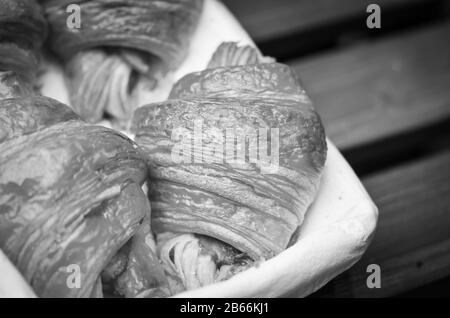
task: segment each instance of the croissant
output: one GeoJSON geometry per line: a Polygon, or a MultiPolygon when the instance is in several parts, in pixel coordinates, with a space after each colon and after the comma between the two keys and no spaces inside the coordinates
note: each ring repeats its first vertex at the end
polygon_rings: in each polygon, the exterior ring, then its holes
{"type": "MultiPolygon", "coordinates": [[[[67,106],[47,97],[37,95],[33,89],[36,68],[26,69],[18,66],[16,58],[39,55],[38,49],[46,33],[33,33],[13,44],[14,37],[0,37],[0,47],[9,49],[0,51],[1,68],[0,73],[0,247],[29,283],[39,297],[90,297],[113,296],[136,297],[156,297],[168,295],[167,281],[156,255],[155,244],[150,225],[150,206],[147,198],[141,187],[147,176],[147,167],[141,151],[136,144],[123,135],[107,128],[86,124],[67,106]]],[[[2,30],[42,29],[42,17],[35,1],[0,0],[2,30]]],[[[30,65],[37,66],[34,59],[30,65]]],[[[24,58],[24,63],[30,62],[24,58]]]]}
{"type": "Polygon", "coordinates": [[[152,91],[164,80],[168,72],[178,67],[187,54],[189,41],[197,24],[203,5],[203,0],[86,0],[69,1],[42,0],[51,31],[49,39],[52,50],[65,61],[71,105],[78,114],[85,120],[92,123],[98,122],[105,115],[121,128],[126,128],[127,122],[139,102],[138,92],[143,90],[152,91]],[[69,4],[79,6],[79,17],[81,24],[79,29],[67,27],[69,15],[66,11],[69,4]]]}
{"type": "Polygon", "coordinates": [[[131,126],[136,136],[135,140],[145,151],[151,181],[149,195],[151,203],[153,228],[157,235],[157,250],[169,279],[172,292],[195,288],[226,279],[262,260],[269,259],[286,249],[295,236],[307,210],[317,191],[326,157],[326,144],[324,130],[319,117],[292,70],[287,66],[261,56],[257,50],[248,46],[239,47],[236,43],[224,43],[217,49],[206,70],[187,75],[175,84],[167,101],[143,106],[135,111],[131,126]]]}
{"type": "Polygon", "coordinates": [[[21,78],[26,80],[22,84],[34,82],[40,59],[38,51],[42,45],[47,31],[47,27],[46,22],[36,1],[20,0],[0,0],[0,57],[0,71],[13,71],[21,78]]]}

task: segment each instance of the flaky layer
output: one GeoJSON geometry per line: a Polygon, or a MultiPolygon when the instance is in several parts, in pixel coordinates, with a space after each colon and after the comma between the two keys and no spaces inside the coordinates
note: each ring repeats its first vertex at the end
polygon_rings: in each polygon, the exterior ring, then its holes
{"type": "Polygon", "coordinates": [[[150,191],[155,229],[157,232],[194,233],[210,236],[225,242],[246,253],[255,259],[273,257],[286,248],[293,234],[302,222],[306,211],[312,201],[317,190],[326,155],[325,135],[320,119],[291,70],[285,65],[274,63],[241,65],[241,60],[257,61],[256,57],[246,52],[231,51],[239,55],[233,59],[215,57],[219,62],[213,63],[211,69],[187,75],[175,84],[168,101],[149,105],[140,108],[135,112],[132,126],[136,135],[136,141],[146,152],[152,184],[150,191]],[[215,64],[235,60],[239,65],[225,66],[215,64]],[[241,157],[237,158],[237,150],[241,149],[241,157]],[[227,150],[231,144],[232,153],[227,150]]]}

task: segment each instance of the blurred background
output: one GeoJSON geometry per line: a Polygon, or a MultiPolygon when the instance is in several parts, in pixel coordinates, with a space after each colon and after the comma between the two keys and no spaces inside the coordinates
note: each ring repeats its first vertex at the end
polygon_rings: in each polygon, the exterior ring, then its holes
{"type": "Polygon", "coordinates": [[[311,297],[419,297],[450,296],[450,0],[380,0],[376,1],[352,0],[223,0],[255,41],[264,54],[275,57],[295,69],[314,102],[323,121],[328,135],[339,148],[361,179],[380,210],[379,224],[374,240],[361,261],[317,292],[311,297]],[[378,264],[381,269],[381,288],[369,289],[366,284],[368,264],[378,264]],[[368,28],[377,22],[376,11],[367,12],[368,4],[377,4],[380,9],[380,28],[368,28]]]}

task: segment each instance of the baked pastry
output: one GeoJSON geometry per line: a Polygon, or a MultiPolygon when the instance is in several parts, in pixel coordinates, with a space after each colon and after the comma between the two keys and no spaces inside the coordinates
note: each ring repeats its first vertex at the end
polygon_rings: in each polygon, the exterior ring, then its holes
{"type": "Polygon", "coordinates": [[[147,176],[146,164],[137,145],[122,134],[106,128],[86,124],[69,107],[49,98],[35,94],[33,87],[38,58],[29,61],[26,57],[37,57],[45,33],[35,31],[44,29],[36,2],[32,0],[0,0],[0,21],[2,34],[19,30],[29,30],[29,34],[22,37],[4,36],[0,38],[0,191],[0,247],[40,297],[98,297],[102,296],[147,297],[168,295],[167,281],[155,253],[155,245],[150,226],[150,205],[141,187],[147,176]]]}
{"type": "Polygon", "coordinates": [[[168,73],[179,65],[187,54],[189,41],[199,19],[203,5],[203,0],[69,0],[41,0],[51,29],[49,40],[51,48],[65,62],[71,105],[84,120],[93,123],[100,121],[105,115],[120,127],[124,128],[133,111],[139,104],[137,93],[143,90],[149,91],[155,89],[168,73]],[[79,10],[81,25],[79,29],[67,27],[68,14],[66,10],[69,4],[79,6],[79,10]]]}
{"type": "MultiPolygon", "coordinates": [[[[35,0],[0,0],[0,225],[0,248],[24,276],[38,296],[45,297],[161,297],[227,279],[233,275],[281,252],[295,239],[305,214],[317,191],[326,156],[325,136],[320,119],[292,71],[286,66],[264,57],[254,48],[226,42],[218,48],[205,71],[185,75],[173,88],[168,101],[147,105],[135,111],[132,126],[137,143],[111,129],[87,124],[67,106],[49,98],[36,94],[33,88],[39,63],[39,50],[46,35],[46,23],[35,0]],[[141,187],[150,175],[148,198],[141,187]],[[155,243],[152,230],[158,235],[155,243]]],[[[135,105],[130,101],[136,77],[145,77],[154,82],[159,65],[171,70],[178,65],[186,51],[186,42],[194,27],[201,8],[201,1],[169,1],[107,0],[75,1],[82,8],[84,25],[80,30],[67,30],[65,9],[72,1],[41,0],[52,27],[51,46],[66,61],[72,83],[72,101],[77,112],[90,121],[98,121],[105,112],[121,121],[127,121],[135,105]],[[148,15],[162,19],[150,29],[148,15]]]]}
{"type": "Polygon", "coordinates": [[[218,48],[206,70],[189,74],[175,84],[167,101],[143,106],[135,111],[132,123],[135,140],[146,153],[151,181],[149,192],[152,209],[152,226],[157,235],[158,252],[169,278],[172,292],[195,288],[217,281],[224,280],[261,260],[269,259],[286,249],[302,222],[305,214],[317,191],[326,156],[326,143],[324,130],[320,119],[292,70],[287,66],[261,56],[257,50],[248,46],[239,47],[236,43],[224,43],[218,48]]]}
{"type": "MultiPolygon", "coordinates": [[[[159,264],[153,250],[149,219],[150,206],[141,186],[146,177],[146,167],[135,144],[121,134],[100,126],[90,126],[76,119],[69,119],[75,117],[67,107],[45,98],[32,98],[18,101],[13,99],[0,101],[2,127],[5,121],[13,124],[6,129],[14,132],[15,137],[4,141],[0,145],[0,247],[15,265],[40,297],[85,297],[103,295],[104,290],[108,294],[129,297],[165,292],[157,288],[164,285],[163,272],[158,272],[159,264]],[[56,106],[64,115],[61,122],[45,126],[32,133],[26,125],[26,135],[18,136],[23,119],[16,117],[14,113],[36,113],[35,109],[27,112],[27,108],[41,107],[43,117],[52,112],[45,110],[45,102],[52,108],[56,106]],[[81,285],[73,287],[67,283],[74,267],[78,269],[81,285]]],[[[27,123],[36,120],[27,118],[27,123]]]]}
{"type": "Polygon", "coordinates": [[[0,71],[13,71],[21,78],[25,79],[27,83],[33,83],[35,79],[36,74],[39,64],[39,50],[42,45],[44,39],[47,31],[47,26],[44,18],[41,13],[40,7],[36,1],[22,0],[0,0],[0,57],[0,71]]]}

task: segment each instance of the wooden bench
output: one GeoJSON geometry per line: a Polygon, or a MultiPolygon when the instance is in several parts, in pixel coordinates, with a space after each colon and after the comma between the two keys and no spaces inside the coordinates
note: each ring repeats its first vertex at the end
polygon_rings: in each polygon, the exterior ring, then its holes
{"type": "Polygon", "coordinates": [[[295,0],[271,1],[267,0],[225,1],[265,52],[273,53],[295,69],[312,98],[323,121],[328,134],[356,170],[380,210],[379,225],[372,244],[360,262],[331,282],[313,296],[345,296],[366,297],[393,296],[450,276],[450,25],[449,3],[445,1],[376,1],[382,7],[382,30],[370,30],[365,27],[366,6],[369,1],[351,0],[338,1],[324,0],[311,1],[295,0]],[[366,284],[368,264],[380,264],[382,275],[382,289],[369,289],[366,284]],[[322,36],[327,45],[318,45],[315,36],[322,36]],[[383,27],[387,15],[387,28],[383,27]],[[412,13],[406,19],[405,12],[412,13]]]}
{"type": "Polygon", "coordinates": [[[425,3],[423,0],[380,0],[375,2],[368,0],[340,0],[338,5],[335,0],[318,0],[314,1],[302,0],[259,0],[241,1],[243,0],[224,0],[224,3],[232,10],[255,41],[260,42],[269,41],[275,38],[280,38],[288,36],[293,33],[303,32],[308,29],[319,28],[325,25],[336,24],[341,24],[342,20],[347,20],[366,12],[367,6],[372,3],[376,3],[385,10],[390,10],[401,7],[406,4],[410,6],[417,6],[425,3]]]}
{"type": "Polygon", "coordinates": [[[283,58],[290,58],[317,48],[325,48],[345,39],[345,34],[353,36],[360,34],[371,35],[380,33],[364,28],[367,16],[366,9],[368,4],[377,3],[382,9],[383,32],[414,23],[418,24],[445,15],[449,3],[445,0],[379,0],[375,2],[367,0],[277,0],[222,0],[229,7],[259,46],[265,53],[283,58]]]}
{"type": "Polygon", "coordinates": [[[448,145],[448,138],[436,138],[436,134],[448,136],[450,127],[450,41],[443,40],[450,37],[450,21],[445,21],[412,31],[407,31],[368,43],[306,59],[296,60],[288,63],[297,71],[313,100],[324,122],[328,134],[331,138],[344,153],[358,172],[364,173],[409,157],[431,151],[436,147],[448,145]]]}
{"type": "Polygon", "coordinates": [[[345,297],[356,296],[361,297],[392,296],[445,277],[450,275],[450,212],[449,208],[450,198],[450,151],[446,151],[440,154],[412,163],[407,164],[364,178],[363,182],[380,210],[380,214],[378,228],[372,243],[360,262],[329,284],[324,290],[319,292],[317,296],[341,296],[345,297]],[[381,269],[381,289],[369,289],[365,283],[368,276],[367,266],[371,264],[378,264],[381,269]]]}

